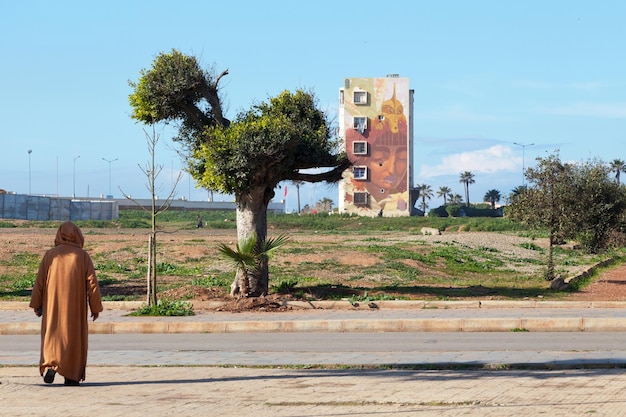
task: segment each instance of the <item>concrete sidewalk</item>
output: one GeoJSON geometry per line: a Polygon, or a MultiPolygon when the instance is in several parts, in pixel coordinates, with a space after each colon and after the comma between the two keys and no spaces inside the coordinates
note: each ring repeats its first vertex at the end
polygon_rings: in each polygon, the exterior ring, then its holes
{"type": "Polygon", "coordinates": [[[0,367],[0,397],[2,401],[2,415],[17,417],[28,416],[68,417],[90,415],[105,417],[164,416],[281,417],[378,416],[462,416],[487,417],[548,415],[552,417],[593,416],[623,416],[626,412],[626,404],[623,393],[626,389],[626,372],[618,369],[591,369],[554,371],[536,370],[503,371],[465,370],[412,371],[408,370],[358,369],[304,369],[189,367],[87,367],[87,380],[78,387],[64,387],[60,375],[53,385],[45,385],[34,367],[0,367]]]}

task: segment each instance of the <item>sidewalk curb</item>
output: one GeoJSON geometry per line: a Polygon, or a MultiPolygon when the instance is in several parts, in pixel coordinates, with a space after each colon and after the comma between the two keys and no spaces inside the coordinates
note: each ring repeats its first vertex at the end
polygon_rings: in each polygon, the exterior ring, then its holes
{"type": "MultiPolygon", "coordinates": [[[[212,320],[187,320],[183,317],[161,317],[137,316],[120,321],[103,315],[98,322],[89,322],[89,334],[172,334],[195,333],[287,333],[310,332],[622,332],[626,331],[626,317],[558,317],[541,316],[537,317],[487,317],[371,318],[316,319],[280,317],[276,320],[249,319],[241,320],[220,320],[218,310],[211,314],[212,320]]],[[[301,313],[307,310],[367,310],[371,311],[398,310],[443,310],[452,309],[463,310],[488,309],[493,312],[509,308],[524,309],[563,309],[626,308],[626,302],[572,302],[528,300],[524,301],[489,301],[382,301],[374,305],[352,303],[348,301],[292,302],[284,303],[295,313],[301,313]]],[[[0,321],[0,335],[40,335],[40,321],[0,321]]],[[[104,302],[105,311],[131,311],[141,306],[143,302],[104,302]]],[[[30,310],[27,302],[0,302],[0,311],[23,311],[30,310]]],[[[196,302],[193,307],[198,311],[214,310],[222,305],[216,302],[196,302]]],[[[290,314],[282,311],[276,314],[290,314]]]]}
{"type": "MultiPolygon", "coordinates": [[[[626,318],[547,318],[445,318],[383,319],[303,320],[258,321],[177,322],[150,321],[149,316],[144,319],[130,322],[89,322],[89,334],[172,334],[195,333],[287,333],[310,332],[517,332],[626,332],[626,318]]],[[[40,323],[36,322],[0,323],[0,335],[40,335],[40,323]]]]}
{"type": "MultiPolygon", "coordinates": [[[[626,309],[626,301],[573,301],[529,300],[514,301],[506,300],[480,300],[458,301],[418,300],[389,300],[366,302],[356,302],[348,300],[339,300],[337,301],[284,301],[282,306],[300,310],[320,309],[329,310],[351,310],[432,309],[495,309],[518,308],[532,308],[536,309],[547,308],[555,309],[562,308],[613,308],[626,309]]],[[[126,310],[131,311],[140,308],[146,302],[138,301],[104,301],[103,305],[105,310],[126,310]]],[[[224,301],[192,301],[193,308],[198,311],[217,310],[228,303],[224,301]]],[[[0,301],[0,311],[25,310],[31,310],[26,301],[0,301]]]]}

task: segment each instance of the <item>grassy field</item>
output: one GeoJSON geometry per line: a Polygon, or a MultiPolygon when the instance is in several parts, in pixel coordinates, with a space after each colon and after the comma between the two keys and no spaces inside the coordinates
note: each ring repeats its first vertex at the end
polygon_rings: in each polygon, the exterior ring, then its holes
{"type": "MultiPolygon", "coordinates": [[[[560,299],[566,294],[551,290],[543,277],[546,252],[544,234],[526,230],[504,218],[371,218],[319,214],[306,216],[288,215],[269,215],[268,220],[269,236],[287,232],[291,241],[270,260],[270,283],[272,292],[296,299],[348,299],[356,301],[390,299],[463,299],[467,298],[518,299],[537,297],[560,299]],[[421,227],[436,228],[443,231],[442,236],[422,236],[421,227]]],[[[230,265],[218,256],[218,243],[234,244],[236,229],[234,212],[197,212],[167,211],[159,217],[159,226],[165,233],[159,234],[158,267],[160,296],[182,300],[225,297],[233,275],[230,265]],[[200,214],[206,227],[196,230],[196,218],[200,214]]],[[[100,221],[76,222],[85,232],[87,249],[93,258],[105,300],[144,300],[149,214],[141,211],[122,211],[118,222],[100,221]]],[[[59,222],[29,222],[0,220],[0,229],[5,247],[0,255],[0,300],[28,300],[41,255],[49,247],[59,222]]],[[[582,254],[571,245],[556,247],[557,271],[567,276],[610,257],[622,259],[622,250],[595,256],[582,254]]]]}

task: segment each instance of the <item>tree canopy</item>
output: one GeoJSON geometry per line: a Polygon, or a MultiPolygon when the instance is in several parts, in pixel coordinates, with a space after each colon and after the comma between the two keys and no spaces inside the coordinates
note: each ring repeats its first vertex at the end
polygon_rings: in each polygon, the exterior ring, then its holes
{"type": "Polygon", "coordinates": [[[495,189],[491,189],[486,192],[484,196],[484,200],[490,202],[492,209],[493,209],[495,210],[496,206],[495,208],[496,203],[500,201],[501,197],[501,193],[497,190],[495,189]]]}
{"type": "Polygon", "coordinates": [[[555,276],[552,255],[552,245],[568,239],[576,239],[587,252],[597,252],[607,248],[610,232],[620,230],[626,206],[626,194],[610,177],[610,168],[600,161],[594,160],[576,164],[562,162],[557,152],[545,158],[537,158],[537,168],[530,168],[524,173],[530,185],[511,195],[511,204],[506,213],[512,220],[521,222],[536,229],[548,230],[550,238],[550,249],[548,255],[548,267],[546,278],[552,280],[555,276]]]}
{"type": "MultiPolygon", "coordinates": [[[[237,207],[237,231],[240,244],[255,234],[260,249],[267,237],[267,207],[274,194],[274,190],[281,181],[335,182],[341,179],[341,174],[351,164],[346,154],[339,151],[339,144],[332,134],[331,124],[326,114],[318,108],[314,93],[302,90],[294,92],[284,91],[267,102],[253,105],[249,110],[240,112],[232,122],[225,117],[218,84],[228,73],[227,69],[215,76],[215,71],[202,69],[195,58],[173,50],[158,55],[148,70],[141,70],[139,81],[129,83],[134,90],[129,97],[133,119],[148,124],[177,122],[179,127],[175,140],[181,143],[192,176],[205,188],[235,195],[237,207]]],[[[243,295],[261,295],[268,292],[268,276],[267,259],[263,258],[261,265],[253,270],[252,276],[238,274],[232,287],[232,294],[243,288],[250,291],[243,295]]]]}
{"type": "Polygon", "coordinates": [[[226,127],[231,123],[225,118],[220,97],[218,85],[221,79],[228,74],[228,70],[224,70],[217,77],[212,70],[203,70],[200,66],[195,57],[185,55],[174,49],[168,53],[160,53],[153,62],[152,67],[148,70],[144,69],[140,70],[140,78],[137,82],[129,81],[129,85],[135,90],[129,95],[129,100],[132,110],[131,117],[140,122],[151,125],[161,122],[167,123],[174,122],[181,122],[178,135],[175,139],[182,142],[187,149],[192,149],[202,137],[204,130],[210,126],[226,127]]]}
{"type": "Polygon", "coordinates": [[[255,105],[249,111],[240,113],[228,128],[213,126],[205,131],[206,140],[195,149],[192,159],[197,163],[193,166],[195,176],[205,187],[235,194],[247,194],[253,189],[260,186],[273,190],[282,180],[315,182],[324,181],[334,182],[340,179],[342,172],[350,165],[346,155],[338,152],[338,142],[331,139],[330,126],[325,114],[316,107],[315,97],[312,93],[299,90],[294,93],[285,91],[268,102],[255,105]],[[324,167],[331,169],[318,173],[305,173],[301,170],[324,167]]]}

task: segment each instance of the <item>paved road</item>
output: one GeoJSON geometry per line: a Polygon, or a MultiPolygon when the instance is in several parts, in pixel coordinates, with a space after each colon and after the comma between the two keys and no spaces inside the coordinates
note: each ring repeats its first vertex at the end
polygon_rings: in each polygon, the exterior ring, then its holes
{"type": "MultiPolygon", "coordinates": [[[[426,368],[502,366],[514,367],[559,368],[578,366],[626,366],[626,333],[570,332],[533,333],[529,332],[487,333],[476,332],[414,333],[401,332],[383,333],[360,332],[356,333],[241,333],[219,334],[98,334],[90,336],[89,365],[116,366],[127,365],[162,366],[197,365],[275,366],[348,365],[352,366],[385,365],[406,366],[426,368]]],[[[39,336],[31,335],[0,335],[0,365],[35,365],[39,356],[39,336]]]]}

